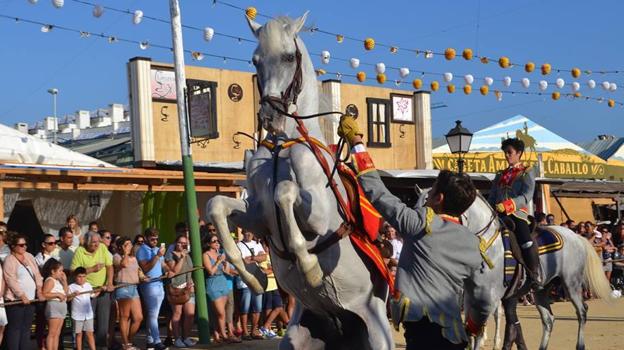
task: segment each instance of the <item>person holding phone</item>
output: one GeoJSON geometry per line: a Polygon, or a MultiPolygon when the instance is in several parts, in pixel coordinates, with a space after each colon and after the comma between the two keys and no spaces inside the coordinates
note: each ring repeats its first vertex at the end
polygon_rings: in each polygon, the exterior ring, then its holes
{"type": "Polygon", "coordinates": [[[146,308],[147,344],[147,348],[153,348],[156,350],[163,350],[167,347],[161,342],[158,323],[158,317],[161,306],[165,296],[163,283],[160,278],[164,272],[170,273],[169,267],[164,263],[164,256],[166,252],[166,248],[164,243],[159,245],[159,231],[155,228],[148,228],[145,232],[145,244],[141,245],[136,254],[139,265],[141,269],[149,281],[140,285],[140,291],[146,308]]]}

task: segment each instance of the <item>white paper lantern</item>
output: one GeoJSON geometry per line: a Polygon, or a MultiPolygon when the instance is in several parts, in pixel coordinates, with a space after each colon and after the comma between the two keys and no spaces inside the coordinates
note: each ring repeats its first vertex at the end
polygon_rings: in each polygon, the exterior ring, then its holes
{"type": "Polygon", "coordinates": [[[524,88],[529,88],[530,86],[530,79],[525,77],[526,78],[522,78],[521,83],[524,88]]]}
{"type": "Polygon", "coordinates": [[[360,64],[360,60],[356,58],[351,58],[350,60],[350,64],[351,68],[355,69],[358,68],[360,64]]]}
{"type": "Polygon", "coordinates": [[[590,89],[594,89],[596,86],[596,82],[592,79],[590,79],[587,83],[587,84],[590,89]]]}
{"type": "Polygon", "coordinates": [[[489,86],[491,86],[493,84],[494,80],[492,77],[485,77],[484,80],[485,84],[489,86]]]}
{"type": "Polygon", "coordinates": [[[580,90],[580,83],[575,81],[571,85],[573,91],[576,92],[580,90]]]}
{"type": "Polygon", "coordinates": [[[29,0],[29,3],[34,5],[35,4],[39,1],[37,0],[29,0]]]}
{"type": "Polygon", "coordinates": [[[434,55],[433,51],[429,50],[427,50],[426,52],[425,50],[425,55],[423,56],[427,59],[430,59],[434,57],[434,55]]]}
{"type": "Polygon", "coordinates": [[[53,26],[51,25],[44,25],[40,28],[41,32],[46,33],[50,32],[53,28],[53,26]]]}
{"type": "Polygon", "coordinates": [[[145,50],[149,48],[149,46],[150,46],[148,41],[143,41],[139,43],[139,46],[141,50],[145,50]]]}
{"type": "Polygon", "coordinates": [[[507,76],[506,75],[503,79],[503,82],[504,86],[508,87],[510,86],[512,81],[511,77],[507,76]]]}
{"type": "Polygon", "coordinates": [[[615,92],[617,89],[617,84],[615,83],[610,83],[609,90],[611,92],[615,92]]]}
{"type": "Polygon", "coordinates": [[[399,69],[399,74],[401,78],[403,78],[407,77],[410,73],[410,72],[409,68],[405,67],[403,67],[399,69]]]}
{"type": "Polygon", "coordinates": [[[328,64],[330,60],[330,52],[325,50],[321,52],[322,63],[324,64],[328,64]]]}
{"type": "Polygon", "coordinates": [[[143,12],[140,10],[135,10],[134,13],[133,18],[133,22],[136,26],[137,25],[140,23],[141,23],[143,16],[143,12]]]}
{"type": "Polygon", "coordinates": [[[539,88],[541,91],[545,91],[548,87],[548,82],[544,80],[541,80],[539,83],[539,88]]]}
{"type": "Polygon", "coordinates": [[[58,9],[63,7],[64,5],[64,0],[52,0],[52,3],[54,7],[58,9]]]}
{"type": "Polygon", "coordinates": [[[450,72],[445,72],[443,76],[444,76],[444,81],[447,82],[451,82],[453,79],[453,74],[450,72]]]}
{"type": "Polygon", "coordinates": [[[603,81],[601,85],[603,86],[601,87],[605,90],[608,90],[610,86],[610,83],[607,81],[603,81]]]}
{"type": "Polygon", "coordinates": [[[204,40],[209,42],[210,41],[211,41],[214,35],[214,29],[210,27],[205,27],[203,33],[204,40]]]}
{"type": "Polygon", "coordinates": [[[473,75],[469,74],[468,74],[464,76],[464,79],[465,83],[469,85],[473,83],[474,82],[474,78],[473,75]]]}
{"type": "Polygon", "coordinates": [[[564,87],[565,85],[565,81],[561,78],[557,78],[556,81],[556,86],[560,89],[564,87]]]}
{"type": "Polygon", "coordinates": [[[503,96],[502,92],[498,91],[495,91],[495,95],[498,102],[502,101],[503,97],[503,96]]]}
{"type": "Polygon", "coordinates": [[[195,51],[191,53],[194,60],[200,61],[204,59],[204,55],[201,52],[195,51]]]}
{"type": "Polygon", "coordinates": [[[103,6],[99,5],[95,5],[93,9],[92,13],[94,17],[99,18],[103,15],[104,11],[104,10],[103,6]]]}
{"type": "Polygon", "coordinates": [[[386,67],[384,63],[377,63],[376,66],[376,70],[377,74],[384,74],[386,69],[386,67]]]}

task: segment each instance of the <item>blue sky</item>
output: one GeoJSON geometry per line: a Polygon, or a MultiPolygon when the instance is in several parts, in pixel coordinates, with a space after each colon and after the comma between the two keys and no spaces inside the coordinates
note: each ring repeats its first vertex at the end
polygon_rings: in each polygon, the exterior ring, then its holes
{"type": "MultiPolygon", "coordinates": [[[[433,110],[433,134],[438,137],[453,127],[455,118],[463,120],[465,126],[474,131],[521,113],[571,141],[587,141],[599,134],[624,135],[624,107],[608,108],[606,104],[589,101],[551,100],[550,96],[525,96],[505,94],[499,103],[492,94],[483,98],[477,91],[483,80],[474,81],[473,94],[466,96],[461,91],[464,74],[501,79],[508,74],[515,82],[526,76],[532,81],[529,91],[514,83],[508,90],[537,92],[537,83],[542,77],[537,71],[527,75],[521,67],[502,70],[496,63],[484,64],[459,58],[448,62],[441,57],[428,60],[400,48],[430,49],[439,52],[452,46],[460,53],[463,48],[470,47],[477,53],[496,59],[503,55],[518,63],[532,61],[539,65],[548,61],[553,67],[624,71],[624,50],[621,39],[624,30],[621,25],[624,2],[613,0],[587,2],[578,0],[528,1],[357,1],[227,0],[240,7],[255,6],[262,14],[298,16],[310,9],[308,24],[325,30],[359,38],[372,37],[379,42],[398,45],[399,53],[392,55],[386,47],[365,52],[361,44],[346,40],[339,45],[333,37],[317,33],[304,33],[302,37],[311,52],[331,51],[332,57],[358,57],[361,61],[435,72],[452,72],[458,91],[451,95],[442,90],[432,94],[432,102],[443,102],[447,107],[433,110]]],[[[171,52],[155,48],[143,51],[138,46],[119,42],[112,44],[94,37],[82,38],[77,34],[54,29],[48,33],[42,33],[39,26],[0,18],[0,59],[3,69],[3,82],[0,86],[0,122],[11,125],[17,121],[35,122],[52,113],[52,100],[46,89],[53,87],[59,88],[58,115],[69,114],[79,109],[94,109],[114,102],[128,103],[126,63],[133,56],[147,56],[159,61],[172,61],[171,52]]],[[[0,0],[0,14],[19,17],[77,29],[170,46],[171,38],[169,25],[146,20],[138,25],[133,25],[131,16],[106,10],[100,19],[91,16],[92,7],[68,0],[62,9],[55,9],[49,0],[40,0],[34,6],[26,0],[0,0]]],[[[211,26],[217,31],[244,38],[252,38],[242,12],[205,0],[182,0],[183,23],[198,27],[211,26]]],[[[210,43],[203,41],[201,32],[186,30],[184,36],[186,49],[249,59],[256,45],[216,36],[210,43]]],[[[579,77],[583,95],[610,98],[624,102],[624,74],[594,74],[579,77]],[[605,80],[618,83],[618,90],[611,93],[598,88],[590,91],[584,82],[592,78],[599,84],[605,80]]],[[[130,10],[141,9],[146,15],[163,18],[169,17],[168,0],[96,0],[101,5],[130,10]]],[[[207,58],[195,63],[187,56],[187,63],[230,69],[251,70],[246,63],[207,58]]],[[[357,72],[344,63],[333,60],[323,69],[350,74],[357,72]]],[[[572,78],[568,72],[559,74],[568,84],[561,91],[569,92],[572,78]]],[[[389,87],[398,76],[397,70],[388,70],[389,87]]],[[[423,79],[427,85],[432,80],[442,81],[441,77],[425,75],[423,79]]],[[[360,66],[370,76],[374,75],[373,67],[360,66]]],[[[559,76],[555,73],[545,78],[552,82],[559,76]]],[[[499,81],[491,89],[505,89],[499,81]]],[[[321,66],[319,58],[314,56],[315,65],[321,66]]],[[[352,78],[344,77],[345,82],[355,82],[352,78]]]]}

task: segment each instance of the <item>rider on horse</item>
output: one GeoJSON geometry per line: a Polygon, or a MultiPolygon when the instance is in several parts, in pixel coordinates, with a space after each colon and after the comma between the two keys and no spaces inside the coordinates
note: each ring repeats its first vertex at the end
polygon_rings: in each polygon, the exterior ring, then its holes
{"type": "Polygon", "coordinates": [[[395,286],[398,292],[392,300],[393,320],[397,326],[402,322],[405,329],[407,349],[464,349],[467,343],[467,336],[462,324],[460,299],[464,286],[464,282],[482,263],[479,247],[479,239],[460,223],[459,217],[475,200],[476,190],[469,177],[448,171],[441,171],[428,196],[425,206],[410,209],[389,191],[382,182],[364,145],[356,121],[350,116],[343,116],[337,133],[350,144],[359,182],[366,196],[387,222],[403,236],[404,243],[398,264],[395,286]]]}
{"type": "Polygon", "coordinates": [[[502,141],[501,147],[509,166],[504,170],[497,173],[487,200],[496,210],[504,221],[512,220],[516,239],[521,249],[523,260],[532,284],[540,284],[539,269],[539,259],[538,246],[532,241],[529,225],[528,212],[528,206],[533,197],[535,184],[535,178],[534,169],[523,164],[520,160],[524,152],[525,146],[523,141],[516,138],[509,138],[502,141]]]}

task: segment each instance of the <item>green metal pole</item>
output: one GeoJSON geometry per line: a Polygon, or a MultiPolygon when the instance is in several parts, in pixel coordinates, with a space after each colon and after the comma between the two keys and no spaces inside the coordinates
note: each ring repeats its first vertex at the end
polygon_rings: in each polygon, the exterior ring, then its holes
{"type": "MultiPolygon", "coordinates": [[[[185,197],[187,210],[187,218],[191,236],[191,253],[194,266],[203,266],[202,257],[202,250],[199,231],[197,204],[193,170],[193,163],[187,125],[187,111],[185,99],[186,95],[185,90],[186,85],[184,55],[180,9],[178,0],[170,0],[170,8],[172,37],[174,53],[174,63],[176,83],[177,104],[184,180],[185,197]]],[[[196,302],[196,313],[198,320],[199,344],[210,344],[210,335],[207,303],[203,270],[195,270],[193,274],[196,302]]]]}

